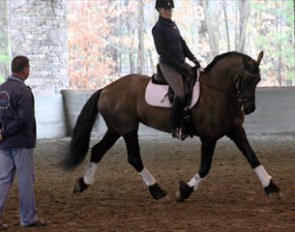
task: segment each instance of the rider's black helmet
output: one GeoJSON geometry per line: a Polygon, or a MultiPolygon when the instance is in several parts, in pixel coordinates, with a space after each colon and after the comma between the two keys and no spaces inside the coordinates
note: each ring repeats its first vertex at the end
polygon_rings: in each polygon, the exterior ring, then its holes
{"type": "Polygon", "coordinates": [[[156,9],[163,8],[167,8],[171,9],[174,8],[174,4],[173,0],[157,0],[156,3],[155,7],[156,9]]]}

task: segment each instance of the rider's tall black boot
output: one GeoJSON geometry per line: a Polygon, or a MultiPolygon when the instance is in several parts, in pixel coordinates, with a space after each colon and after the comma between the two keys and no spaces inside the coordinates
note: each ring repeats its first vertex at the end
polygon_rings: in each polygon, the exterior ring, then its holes
{"type": "Polygon", "coordinates": [[[183,104],[180,98],[179,97],[175,97],[173,101],[173,103],[171,111],[171,121],[173,129],[172,133],[172,137],[181,138],[182,135],[181,130],[181,121],[183,113],[183,104]]]}

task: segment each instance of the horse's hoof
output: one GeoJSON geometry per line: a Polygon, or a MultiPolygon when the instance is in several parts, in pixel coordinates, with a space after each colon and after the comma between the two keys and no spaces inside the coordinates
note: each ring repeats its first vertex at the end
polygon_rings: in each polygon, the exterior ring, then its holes
{"type": "Polygon", "coordinates": [[[73,194],[81,193],[82,192],[88,188],[90,186],[86,184],[85,185],[83,178],[84,177],[80,177],[76,182],[73,190],[73,194]]]}
{"type": "Polygon", "coordinates": [[[265,194],[266,192],[267,196],[271,197],[276,196],[280,193],[280,188],[278,186],[274,184],[272,180],[271,180],[268,186],[264,188],[265,190],[265,194]]]}
{"type": "Polygon", "coordinates": [[[165,197],[167,194],[159,185],[157,182],[156,184],[149,186],[149,190],[151,194],[155,200],[159,200],[165,197]]]}
{"type": "Polygon", "coordinates": [[[188,199],[191,194],[194,190],[193,187],[188,186],[184,181],[180,181],[180,186],[178,191],[177,192],[176,197],[176,201],[179,202],[184,202],[184,200],[188,199]]]}

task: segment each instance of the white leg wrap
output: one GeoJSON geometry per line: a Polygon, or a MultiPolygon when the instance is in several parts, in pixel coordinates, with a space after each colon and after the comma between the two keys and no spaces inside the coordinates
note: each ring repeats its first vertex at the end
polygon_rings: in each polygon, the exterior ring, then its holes
{"type": "Polygon", "coordinates": [[[156,180],[149,171],[145,168],[140,172],[139,173],[139,174],[142,178],[144,182],[148,187],[156,183],[156,180]]]}
{"type": "Polygon", "coordinates": [[[97,163],[91,162],[89,165],[88,169],[87,170],[83,179],[85,184],[90,185],[94,183],[95,182],[95,178],[97,166],[97,163]]]}
{"type": "Polygon", "coordinates": [[[196,175],[192,177],[190,181],[187,183],[189,186],[194,188],[194,190],[197,190],[200,184],[204,179],[205,178],[201,178],[198,172],[196,175]]]}
{"type": "Polygon", "coordinates": [[[263,165],[259,165],[259,166],[254,169],[254,170],[258,177],[263,187],[267,187],[269,185],[270,181],[272,178],[273,177],[269,175],[266,171],[263,165]]]}

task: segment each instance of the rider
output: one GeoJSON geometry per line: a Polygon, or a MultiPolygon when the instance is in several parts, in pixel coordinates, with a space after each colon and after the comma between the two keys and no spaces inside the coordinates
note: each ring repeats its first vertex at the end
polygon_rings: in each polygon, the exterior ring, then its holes
{"type": "Polygon", "coordinates": [[[160,57],[159,60],[159,65],[164,77],[175,94],[171,114],[171,121],[173,128],[172,137],[181,138],[182,134],[181,129],[181,121],[185,100],[185,92],[182,74],[183,73],[191,75],[191,66],[184,62],[186,57],[195,63],[197,69],[201,66],[195,57],[189,49],[174,21],[171,20],[172,14],[172,8],[174,8],[173,0],[157,0],[155,7],[159,14],[158,22],[153,26],[152,32],[156,49],[160,57]]]}

